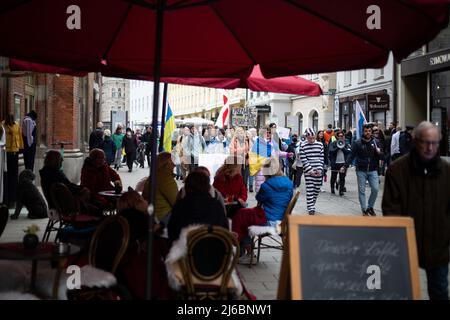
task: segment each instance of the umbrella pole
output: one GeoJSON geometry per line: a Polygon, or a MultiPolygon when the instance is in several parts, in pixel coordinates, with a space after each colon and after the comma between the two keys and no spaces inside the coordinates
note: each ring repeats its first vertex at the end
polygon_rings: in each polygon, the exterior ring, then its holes
{"type": "Polygon", "coordinates": [[[158,0],[157,3],[156,38],[155,48],[154,69],[153,109],[152,124],[152,136],[151,155],[150,178],[150,195],[148,211],[150,216],[149,218],[147,246],[147,258],[146,291],[146,300],[150,300],[152,297],[152,267],[153,241],[154,211],[154,205],[156,190],[156,164],[157,142],[159,103],[159,94],[160,74],[162,51],[163,18],[164,16],[165,0],[158,0]]]}
{"type": "Polygon", "coordinates": [[[166,83],[164,83],[163,97],[162,106],[161,125],[161,131],[160,135],[162,139],[162,144],[160,140],[159,148],[159,152],[163,152],[164,146],[164,136],[166,117],[167,100],[168,88],[168,84],[166,83]]]}

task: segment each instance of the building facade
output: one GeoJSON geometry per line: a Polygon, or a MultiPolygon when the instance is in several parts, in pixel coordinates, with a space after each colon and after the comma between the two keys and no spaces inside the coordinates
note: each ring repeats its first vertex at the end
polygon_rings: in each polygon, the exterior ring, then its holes
{"type": "MultiPolygon", "coordinates": [[[[37,150],[35,168],[36,173],[43,165],[43,159],[47,150],[52,149],[61,150],[61,143],[64,143],[64,170],[67,176],[74,182],[78,182],[85,155],[88,150],[88,144],[89,136],[98,120],[101,95],[100,75],[92,73],[83,78],[50,74],[41,74],[29,72],[10,72],[8,58],[0,58],[0,121],[3,121],[8,114],[13,114],[16,120],[20,123],[29,111],[34,110],[38,113],[37,126],[37,150]]],[[[19,169],[23,169],[23,161],[19,160],[19,169]]],[[[39,175],[37,174],[37,183],[39,183],[39,175]]]]}
{"type": "Polygon", "coordinates": [[[450,25],[447,28],[441,31],[436,38],[412,54],[406,59],[402,61],[397,74],[399,97],[399,119],[401,125],[416,125],[423,120],[428,120],[434,123],[440,128],[442,137],[440,148],[441,156],[450,157],[450,25]]]}
{"type": "Polygon", "coordinates": [[[130,81],[126,79],[105,77],[102,77],[102,102],[100,110],[100,121],[104,123],[104,128],[108,128],[114,130],[113,125],[115,128],[115,119],[111,119],[112,115],[117,117],[120,121],[122,125],[129,126],[129,121],[130,85],[130,81]]]}
{"type": "Polygon", "coordinates": [[[376,69],[366,69],[337,72],[336,89],[336,101],[334,115],[334,126],[348,130],[356,127],[355,118],[356,103],[358,102],[362,109],[368,122],[379,122],[384,129],[389,125],[389,123],[396,120],[395,112],[394,93],[394,87],[393,82],[395,65],[391,54],[384,68],[376,69]]]}
{"type": "Polygon", "coordinates": [[[333,123],[333,116],[334,96],[329,93],[335,93],[336,87],[336,73],[326,73],[322,74],[314,74],[303,76],[309,80],[318,83],[321,87],[324,94],[316,97],[300,96],[291,96],[292,106],[291,114],[286,114],[285,119],[285,126],[291,128],[293,133],[303,134],[307,128],[313,128],[316,132],[325,128],[329,123],[333,123]]]}
{"type": "MultiPolygon", "coordinates": [[[[219,115],[220,111],[224,104],[223,99],[223,91],[218,89],[192,86],[169,84],[168,89],[168,102],[170,105],[176,119],[185,119],[193,117],[199,117],[210,120],[216,121],[219,115]]],[[[227,96],[229,100],[230,109],[241,107],[245,105],[246,89],[236,89],[234,90],[225,90],[227,96]]]]}

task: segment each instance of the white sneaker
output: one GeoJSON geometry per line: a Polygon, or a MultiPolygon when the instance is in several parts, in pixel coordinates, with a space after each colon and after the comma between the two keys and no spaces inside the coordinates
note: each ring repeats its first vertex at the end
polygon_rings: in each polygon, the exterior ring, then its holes
{"type": "MultiPolygon", "coordinates": [[[[242,256],[241,256],[238,261],[239,264],[249,265],[250,264],[251,256],[250,254],[246,254],[242,256]]],[[[253,258],[252,265],[256,265],[257,263],[257,259],[256,255],[253,255],[253,258]]]]}

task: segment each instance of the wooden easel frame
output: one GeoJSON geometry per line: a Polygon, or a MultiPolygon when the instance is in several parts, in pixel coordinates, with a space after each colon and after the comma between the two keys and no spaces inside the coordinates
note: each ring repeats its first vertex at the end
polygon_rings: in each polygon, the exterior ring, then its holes
{"type": "Polygon", "coordinates": [[[291,292],[293,300],[302,300],[301,266],[300,259],[299,236],[298,225],[313,226],[334,226],[357,227],[382,227],[405,228],[407,241],[412,293],[413,300],[420,300],[420,293],[419,270],[416,243],[414,224],[413,219],[408,217],[363,217],[341,216],[289,216],[289,246],[290,266],[291,292]]]}

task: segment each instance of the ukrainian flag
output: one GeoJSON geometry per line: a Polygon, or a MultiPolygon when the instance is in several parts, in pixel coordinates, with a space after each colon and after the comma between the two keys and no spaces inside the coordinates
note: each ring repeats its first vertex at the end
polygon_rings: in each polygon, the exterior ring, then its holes
{"type": "Polygon", "coordinates": [[[249,161],[250,175],[253,176],[260,170],[268,158],[270,158],[272,153],[272,148],[271,144],[268,144],[265,140],[258,137],[249,153],[249,161]]]}
{"type": "Polygon", "coordinates": [[[172,150],[172,135],[175,129],[176,128],[172,111],[170,107],[170,105],[168,105],[167,110],[164,133],[163,145],[164,151],[169,152],[173,151],[172,150]]]}

